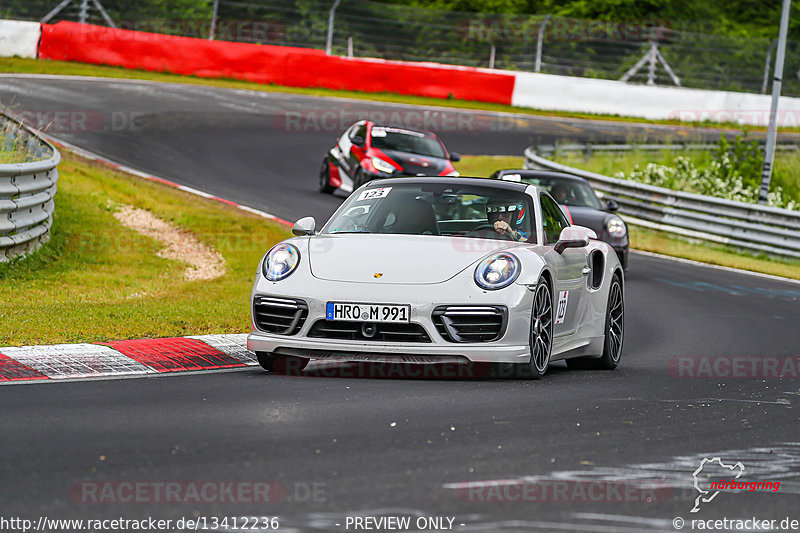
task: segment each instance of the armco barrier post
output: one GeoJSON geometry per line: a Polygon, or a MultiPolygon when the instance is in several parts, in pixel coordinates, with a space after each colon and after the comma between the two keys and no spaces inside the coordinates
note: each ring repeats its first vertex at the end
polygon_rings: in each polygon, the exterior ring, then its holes
{"type": "Polygon", "coordinates": [[[770,114],[762,172],[762,180],[759,192],[759,202],[763,204],[767,203],[774,158],[777,129],[777,111],[781,92],[788,27],[789,12],[791,7],[791,0],[784,0],[783,3],[774,73],[770,114]]]}
{"type": "Polygon", "coordinates": [[[328,28],[326,42],[326,54],[331,56],[332,50],[332,44],[334,25],[335,16],[335,12],[341,1],[342,0],[335,0],[335,1],[329,13],[328,28]]]}
{"type": "Polygon", "coordinates": [[[544,34],[545,28],[551,16],[549,13],[543,20],[538,30],[537,41],[537,45],[535,65],[535,72],[541,72],[542,54],[542,50],[544,34]]]}

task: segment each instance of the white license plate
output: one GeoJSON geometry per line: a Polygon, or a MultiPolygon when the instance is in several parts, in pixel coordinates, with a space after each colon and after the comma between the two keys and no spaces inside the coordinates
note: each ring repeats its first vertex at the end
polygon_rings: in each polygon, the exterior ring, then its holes
{"type": "Polygon", "coordinates": [[[328,302],[326,308],[326,319],[336,321],[388,322],[405,323],[409,323],[410,319],[410,305],[394,305],[328,302]]]}

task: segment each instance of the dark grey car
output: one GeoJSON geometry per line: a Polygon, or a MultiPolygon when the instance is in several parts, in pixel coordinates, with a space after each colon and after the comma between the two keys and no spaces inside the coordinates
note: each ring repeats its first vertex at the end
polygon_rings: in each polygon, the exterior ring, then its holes
{"type": "Polygon", "coordinates": [[[624,269],[628,268],[629,242],[626,223],[615,213],[619,205],[613,200],[602,203],[589,183],[583,178],[563,173],[551,171],[515,169],[503,169],[495,172],[490,178],[532,184],[545,188],[559,204],[572,223],[593,229],[599,238],[614,248],[624,269]]]}

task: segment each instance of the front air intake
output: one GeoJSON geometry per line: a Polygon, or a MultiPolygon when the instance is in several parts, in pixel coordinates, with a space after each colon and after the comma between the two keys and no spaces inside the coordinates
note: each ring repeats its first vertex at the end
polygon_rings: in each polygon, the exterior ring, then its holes
{"type": "Polygon", "coordinates": [[[461,343],[492,342],[501,338],[506,328],[508,312],[506,306],[439,306],[432,312],[432,319],[439,333],[446,341],[461,343]]]}
{"type": "Polygon", "coordinates": [[[345,321],[329,321],[324,319],[315,322],[308,333],[308,337],[353,340],[370,340],[386,342],[407,342],[428,343],[432,341],[423,327],[414,323],[368,323],[345,321]]]}
{"type": "Polygon", "coordinates": [[[256,327],[260,330],[269,333],[284,335],[292,335],[298,332],[307,318],[308,312],[308,306],[304,300],[273,297],[259,296],[254,299],[253,315],[256,327]]]}

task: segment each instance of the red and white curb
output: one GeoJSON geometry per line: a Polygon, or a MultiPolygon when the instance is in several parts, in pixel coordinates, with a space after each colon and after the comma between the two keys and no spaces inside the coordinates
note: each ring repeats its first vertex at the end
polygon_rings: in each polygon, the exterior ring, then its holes
{"type": "Polygon", "coordinates": [[[247,334],[223,334],[151,339],[128,340],[94,344],[89,343],[11,347],[0,347],[0,384],[23,381],[118,377],[164,373],[224,369],[258,365],[255,355],[246,348],[247,334]]]}

